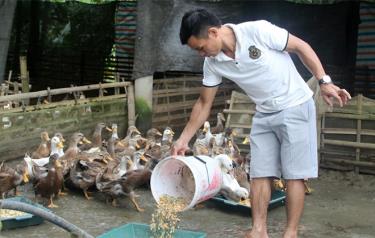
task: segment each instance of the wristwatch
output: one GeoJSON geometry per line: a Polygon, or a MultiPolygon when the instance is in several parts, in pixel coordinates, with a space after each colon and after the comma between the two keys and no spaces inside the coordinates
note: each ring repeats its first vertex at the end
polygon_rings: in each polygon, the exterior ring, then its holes
{"type": "Polygon", "coordinates": [[[329,75],[325,75],[319,80],[318,81],[319,85],[332,83],[332,81],[329,75]]]}

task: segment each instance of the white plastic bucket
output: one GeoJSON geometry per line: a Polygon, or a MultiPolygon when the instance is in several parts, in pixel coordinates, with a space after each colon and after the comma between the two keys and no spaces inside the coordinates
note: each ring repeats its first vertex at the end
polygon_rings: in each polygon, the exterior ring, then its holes
{"type": "Polygon", "coordinates": [[[182,198],[189,204],[183,210],[191,208],[195,205],[216,195],[220,190],[222,182],[222,173],[217,160],[207,156],[199,155],[201,156],[190,156],[186,157],[178,156],[176,158],[168,157],[159,162],[153,170],[150,183],[153,197],[158,202],[160,197],[164,195],[168,195],[173,197],[182,198]]]}

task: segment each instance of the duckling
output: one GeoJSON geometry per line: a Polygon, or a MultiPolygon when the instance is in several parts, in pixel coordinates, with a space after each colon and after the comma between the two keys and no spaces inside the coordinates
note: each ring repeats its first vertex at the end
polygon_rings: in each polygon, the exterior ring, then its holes
{"type": "Polygon", "coordinates": [[[37,182],[34,187],[36,196],[40,196],[49,200],[48,207],[53,208],[58,206],[53,203],[53,198],[58,195],[59,191],[60,192],[63,181],[62,180],[63,177],[62,172],[62,167],[57,154],[55,154],[51,156],[50,157],[48,165],[48,173],[46,177],[40,178],[37,182]]]}
{"type": "Polygon", "coordinates": [[[22,171],[21,167],[17,167],[17,169],[15,169],[8,167],[3,163],[2,163],[0,167],[0,193],[2,197],[2,199],[5,199],[5,194],[11,190],[14,189],[16,195],[16,189],[22,182],[27,183],[28,181],[28,176],[26,168],[22,171]]]}
{"type": "Polygon", "coordinates": [[[38,159],[42,158],[47,157],[50,155],[50,145],[49,143],[50,139],[48,133],[48,132],[43,131],[45,132],[41,132],[41,142],[36,150],[37,151],[32,152],[31,157],[33,159],[38,159]]]}
{"type": "Polygon", "coordinates": [[[217,112],[217,123],[215,127],[211,128],[211,133],[214,134],[218,134],[224,132],[224,127],[223,122],[225,122],[225,118],[223,113],[219,112],[218,114],[217,112]]]}

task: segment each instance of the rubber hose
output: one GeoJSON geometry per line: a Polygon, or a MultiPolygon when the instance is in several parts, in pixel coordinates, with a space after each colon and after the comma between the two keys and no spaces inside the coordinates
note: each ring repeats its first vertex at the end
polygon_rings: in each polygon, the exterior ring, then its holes
{"type": "Polygon", "coordinates": [[[38,216],[39,216],[52,223],[58,226],[79,237],[86,238],[93,238],[95,237],[89,234],[85,231],[64,219],[64,218],[60,217],[49,211],[43,209],[23,202],[7,200],[0,200],[0,208],[1,208],[20,211],[32,214],[38,216]]]}

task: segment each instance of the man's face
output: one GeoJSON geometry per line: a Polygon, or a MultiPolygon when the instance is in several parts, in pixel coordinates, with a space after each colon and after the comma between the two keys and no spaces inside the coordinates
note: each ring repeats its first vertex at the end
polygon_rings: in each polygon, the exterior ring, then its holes
{"type": "Polygon", "coordinates": [[[208,32],[207,37],[202,38],[200,37],[191,36],[188,40],[187,45],[188,43],[189,47],[195,50],[199,53],[200,56],[207,57],[215,56],[220,53],[221,49],[221,46],[219,38],[216,30],[214,31],[208,30],[208,32]]]}

